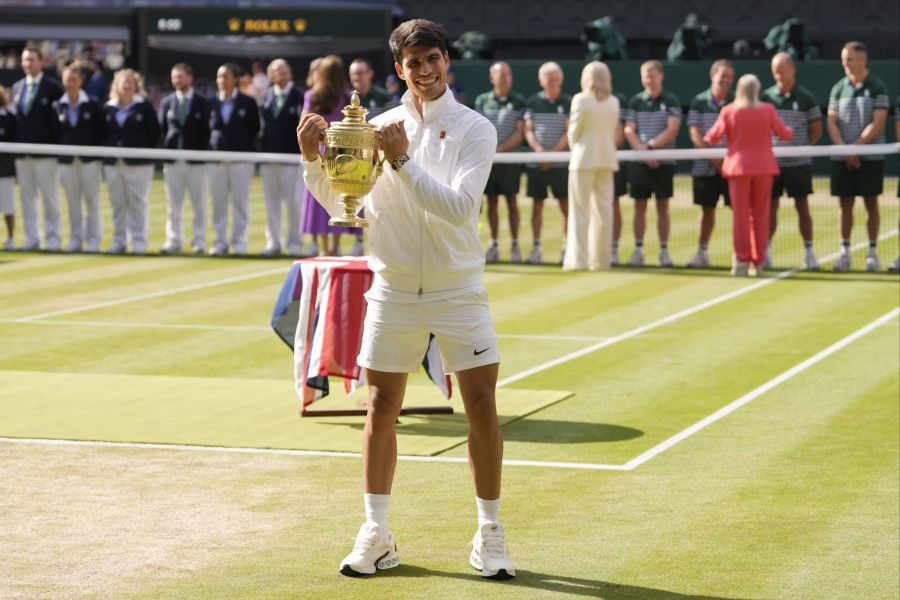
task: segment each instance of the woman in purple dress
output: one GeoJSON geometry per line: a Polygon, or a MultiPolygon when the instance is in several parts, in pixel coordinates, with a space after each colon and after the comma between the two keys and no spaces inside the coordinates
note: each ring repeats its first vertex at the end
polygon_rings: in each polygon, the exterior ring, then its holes
{"type": "MultiPolygon", "coordinates": [[[[305,92],[302,116],[310,111],[322,115],[328,123],[343,118],[342,109],[351,102],[348,92],[349,85],[342,60],[337,55],[330,55],[323,58],[313,73],[313,86],[305,92]]],[[[350,233],[361,235],[361,228],[334,227],[328,225],[329,215],[307,189],[305,193],[303,217],[301,223],[301,232],[311,234],[318,245],[320,255],[337,256],[339,252],[339,237],[341,233],[350,233]]]]}

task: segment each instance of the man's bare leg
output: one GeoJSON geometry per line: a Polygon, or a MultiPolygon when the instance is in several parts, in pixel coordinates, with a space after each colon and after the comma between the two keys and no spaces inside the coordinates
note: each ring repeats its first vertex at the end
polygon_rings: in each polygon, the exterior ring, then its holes
{"type": "Polygon", "coordinates": [[[367,416],[363,436],[363,460],[365,491],[371,494],[390,494],[397,458],[397,446],[395,425],[402,406],[408,374],[404,373],[392,373],[366,369],[366,375],[369,388],[369,399],[367,416]]]}
{"type": "Polygon", "coordinates": [[[496,410],[495,396],[499,365],[493,364],[465,370],[456,373],[469,425],[468,449],[469,453],[469,462],[475,484],[476,493],[479,498],[490,500],[498,499],[500,494],[503,447],[502,435],[496,410]]]}

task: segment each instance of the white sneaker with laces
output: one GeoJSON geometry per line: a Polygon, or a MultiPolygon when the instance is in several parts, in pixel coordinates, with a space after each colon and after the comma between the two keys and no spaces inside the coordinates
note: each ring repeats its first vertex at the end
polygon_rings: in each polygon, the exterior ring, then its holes
{"type": "Polygon", "coordinates": [[[877,255],[874,251],[870,251],[866,259],[866,272],[877,272],[880,267],[880,263],[877,255]]]}
{"type": "Polygon", "coordinates": [[[675,266],[669,255],[667,249],[661,249],[659,253],[659,263],[661,267],[670,267],[675,266]]]}
{"type": "Polygon", "coordinates": [[[528,256],[526,260],[527,263],[536,264],[543,262],[543,257],[542,250],[540,246],[534,246],[528,256]]]}
{"type": "Polygon", "coordinates": [[[697,254],[688,262],[686,266],[690,268],[708,268],[710,265],[708,252],[706,251],[698,250],[697,254]]]}
{"type": "Polygon", "coordinates": [[[805,252],[805,265],[808,270],[820,270],[820,265],[812,249],[813,248],[807,248],[805,252]]]}
{"type": "Polygon", "coordinates": [[[485,261],[489,263],[493,263],[498,262],[500,258],[499,247],[495,245],[491,245],[485,252],[485,261]]]}
{"type": "Polygon", "coordinates": [[[471,543],[470,563],[475,569],[480,571],[482,577],[498,580],[505,580],[516,576],[514,565],[508,554],[508,549],[505,539],[503,525],[492,523],[487,523],[479,527],[471,543]]]}
{"type": "MultiPolygon", "coordinates": [[[[518,244],[514,244],[516,245],[511,246],[510,257],[510,261],[514,263],[522,263],[522,257],[521,250],[518,244]]],[[[499,260],[499,253],[498,258],[499,260]]]]}
{"type": "Polygon", "coordinates": [[[840,255],[834,264],[833,269],[835,271],[849,271],[851,266],[850,255],[851,254],[842,248],[840,255]]]}
{"type": "Polygon", "coordinates": [[[388,533],[387,536],[382,536],[367,522],[362,525],[357,536],[353,550],[341,563],[340,573],[346,576],[355,577],[374,574],[378,570],[383,570],[399,566],[400,562],[396,544],[392,534],[388,533]]]}
{"type": "Polygon", "coordinates": [[[643,266],[645,259],[644,252],[642,248],[635,248],[628,262],[628,266],[643,266]]]}

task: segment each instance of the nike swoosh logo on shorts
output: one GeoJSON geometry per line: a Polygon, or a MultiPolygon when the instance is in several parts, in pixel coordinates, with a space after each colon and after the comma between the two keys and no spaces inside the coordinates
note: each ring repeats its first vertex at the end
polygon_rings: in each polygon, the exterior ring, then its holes
{"type": "Polygon", "coordinates": [[[477,356],[485,352],[491,348],[492,347],[489,347],[482,350],[474,350],[474,355],[477,356]]]}

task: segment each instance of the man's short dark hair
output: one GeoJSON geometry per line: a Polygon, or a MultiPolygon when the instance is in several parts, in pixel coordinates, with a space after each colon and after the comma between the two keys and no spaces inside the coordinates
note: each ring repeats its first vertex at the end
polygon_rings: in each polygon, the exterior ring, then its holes
{"type": "Polygon", "coordinates": [[[34,46],[27,46],[23,49],[22,54],[29,53],[36,54],[39,59],[43,61],[44,57],[42,51],[38,47],[34,46]]]}
{"type": "Polygon", "coordinates": [[[188,64],[183,62],[179,62],[172,66],[171,70],[179,70],[186,74],[186,75],[193,76],[194,74],[192,67],[188,64]]]}
{"type": "Polygon", "coordinates": [[[351,68],[353,64],[360,64],[365,65],[366,69],[368,70],[372,70],[372,68],[371,64],[367,59],[363,58],[354,58],[350,64],[351,68]]]}
{"type": "Polygon", "coordinates": [[[243,71],[241,67],[234,63],[224,63],[218,68],[224,68],[228,71],[237,79],[238,79],[243,75],[243,71]]]}
{"type": "Polygon", "coordinates": [[[851,50],[855,52],[860,52],[866,54],[868,54],[867,48],[864,42],[858,41],[850,41],[843,45],[842,50],[851,50]]]}
{"type": "Polygon", "coordinates": [[[445,31],[439,24],[425,19],[413,19],[400,24],[392,33],[389,40],[389,45],[395,62],[402,63],[402,49],[410,47],[439,48],[442,53],[447,53],[447,44],[445,31]]]}

